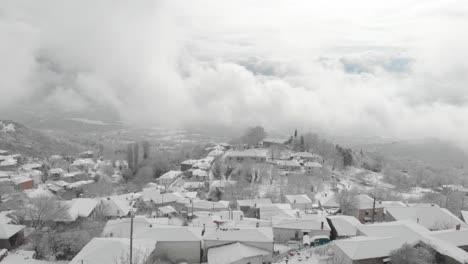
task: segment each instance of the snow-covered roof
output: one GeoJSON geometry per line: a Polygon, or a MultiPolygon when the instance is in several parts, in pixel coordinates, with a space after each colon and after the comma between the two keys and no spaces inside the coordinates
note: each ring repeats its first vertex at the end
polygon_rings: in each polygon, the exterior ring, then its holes
{"type": "Polygon", "coordinates": [[[369,259],[377,258],[388,257],[392,251],[398,249],[406,242],[402,239],[397,237],[371,237],[359,236],[353,238],[338,240],[333,241],[335,246],[336,246],[352,260],[356,260],[369,259]]]}
{"type": "Polygon", "coordinates": [[[208,177],[208,173],[204,170],[198,169],[194,169],[192,173],[193,176],[198,177],[208,177]]]}
{"type": "Polygon", "coordinates": [[[463,211],[459,212],[461,213],[462,220],[466,223],[468,220],[468,211],[463,211]]]}
{"type": "Polygon", "coordinates": [[[228,186],[231,186],[236,184],[236,181],[224,180],[214,180],[213,182],[212,180],[211,187],[214,188],[224,188],[228,186]]]}
{"type": "Polygon", "coordinates": [[[154,188],[147,188],[143,190],[141,194],[141,199],[145,202],[151,202],[155,204],[169,203],[178,201],[182,199],[183,197],[177,193],[167,193],[161,194],[159,190],[154,188]]]}
{"type": "Polygon", "coordinates": [[[0,225],[0,239],[8,239],[19,232],[25,228],[25,226],[23,225],[2,224],[0,224],[0,225]]]}
{"type": "Polygon", "coordinates": [[[29,170],[38,169],[42,167],[42,164],[36,163],[30,163],[22,165],[22,168],[26,170],[29,170]]]}
{"type": "Polygon", "coordinates": [[[209,230],[205,235],[203,239],[207,240],[245,242],[268,242],[273,243],[273,232],[271,227],[235,228],[224,228],[209,230]]]}
{"type": "MultiPolygon", "coordinates": [[[[193,203],[193,208],[196,209],[202,209],[206,210],[217,209],[227,209],[227,207],[225,205],[225,204],[219,202],[215,202],[203,200],[194,200],[193,203]]],[[[192,207],[192,203],[189,202],[184,204],[187,205],[185,206],[192,207]]]]}
{"type": "Polygon", "coordinates": [[[299,167],[301,166],[297,160],[277,160],[276,163],[279,166],[284,166],[295,167],[299,167]]]}
{"type": "Polygon", "coordinates": [[[319,163],[314,161],[315,162],[307,162],[303,165],[306,167],[311,168],[321,168],[323,167],[322,164],[319,163]]]}
{"type": "MultiPolygon", "coordinates": [[[[128,253],[129,255],[130,240],[126,238],[111,238],[107,237],[105,238],[99,237],[101,238],[93,238],[68,264],[97,263],[114,263],[122,257],[126,258],[128,253]]],[[[138,256],[142,257],[149,256],[154,250],[157,242],[153,239],[133,239],[133,256],[138,256]]]]}
{"type": "Polygon", "coordinates": [[[312,202],[312,200],[305,194],[297,194],[293,195],[285,195],[286,200],[291,204],[311,204],[312,202]]]}
{"type": "Polygon", "coordinates": [[[413,206],[411,207],[394,207],[386,209],[387,213],[391,215],[395,220],[410,220],[416,222],[425,227],[432,230],[455,228],[455,226],[459,224],[463,227],[467,227],[467,225],[462,221],[446,209],[435,206],[413,206]]]}
{"type": "Polygon", "coordinates": [[[327,221],[324,217],[317,217],[315,218],[309,218],[305,219],[299,218],[289,219],[291,218],[281,219],[276,219],[274,223],[273,224],[273,228],[290,229],[300,230],[330,230],[330,228],[327,221]],[[322,229],[322,225],[323,225],[323,229],[322,229]]]}
{"type": "Polygon", "coordinates": [[[338,236],[356,236],[358,231],[358,226],[362,225],[357,218],[356,218],[352,216],[340,215],[336,215],[338,216],[329,216],[327,217],[331,222],[336,231],[338,236]]]}
{"type": "MultiPolygon", "coordinates": [[[[358,209],[372,209],[373,207],[374,199],[369,196],[365,194],[359,194],[355,196],[355,204],[358,209]]],[[[377,200],[375,203],[375,208],[383,208],[382,204],[380,204],[377,200]]]]}
{"type": "Polygon", "coordinates": [[[464,246],[468,246],[468,228],[464,228],[466,229],[457,230],[453,229],[436,231],[430,232],[430,235],[437,238],[459,247],[464,246]]]}
{"type": "Polygon", "coordinates": [[[159,179],[174,179],[178,177],[183,173],[180,171],[171,170],[171,171],[166,172],[166,173],[159,177],[159,179]]]}
{"type": "Polygon", "coordinates": [[[193,189],[202,188],[206,185],[202,182],[184,182],[184,186],[182,186],[186,189],[193,189]]]}
{"type": "Polygon", "coordinates": [[[259,256],[266,256],[270,254],[270,252],[254,247],[250,246],[237,242],[237,243],[225,245],[223,246],[210,248],[208,251],[208,264],[229,264],[247,258],[259,256]]]}
{"type": "Polygon", "coordinates": [[[319,200],[319,202],[322,207],[333,208],[339,208],[340,206],[340,205],[336,199],[336,196],[334,195],[329,195],[326,197],[321,197],[319,200]]]}
{"type": "Polygon", "coordinates": [[[241,200],[237,200],[237,204],[242,207],[260,207],[266,205],[271,205],[272,203],[271,199],[267,198],[263,198],[265,199],[251,199],[241,200]]]}
{"type": "Polygon", "coordinates": [[[164,214],[168,214],[178,212],[171,206],[166,206],[158,208],[159,211],[164,214]]]}

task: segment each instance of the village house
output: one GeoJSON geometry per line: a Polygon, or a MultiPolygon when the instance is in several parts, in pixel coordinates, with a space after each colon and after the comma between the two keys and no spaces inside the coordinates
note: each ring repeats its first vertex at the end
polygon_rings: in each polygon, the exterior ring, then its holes
{"type": "Polygon", "coordinates": [[[302,168],[298,161],[296,160],[279,160],[275,162],[278,168],[283,170],[286,171],[300,171],[302,168]]]}
{"type": "Polygon", "coordinates": [[[237,200],[237,209],[242,211],[246,217],[250,217],[259,218],[260,216],[259,208],[263,206],[267,206],[272,204],[271,199],[267,198],[263,198],[265,199],[255,199],[241,200],[237,200]]]}
{"type": "Polygon", "coordinates": [[[19,175],[17,176],[11,177],[11,181],[15,184],[17,189],[20,190],[25,190],[34,188],[34,182],[32,178],[25,176],[19,175]]]}
{"type": "Polygon", "coordinates": [[[199,169],[194,169],[192,172],[192,176],[195,180],[200,181],[208,181],[209,179],[209,175],[207,171],[199,169]]]}
{"type": "Polygon", "coordinates": [[[308,161],[313,162],[317,162],[321,163],[323,160],[323,158],[319,155],[313,153],[307,152],[296,152],[291,155],[291,158],[296,160],[300,160],[306,162],[308,161]]]}
{"type": "MultiPolygon", "coordinates": [[[[176,263],[186,262],[191,263],[201,263],[201,238],[195,234],[192,230],[186,227],[174,226],[170,227],[164,226],[159,226],[153,223],[153,219],[149,219],[142,216],[136,216],[134,219],[134,231],[133,235],[134,239],[151,239],[155,241],[155,256],[166,257],[167,259],[176,263]]],[[[129,223],[130,225],[130,218],[122,218],[124,219],[109,220],[104,229],[102,235],[106,237],[123,238],[128,239],[130,236],[129,223]]]]}
{"type": "Polygon", "coordinates": [[[167,186],[169,185],[182,175],[182,172],[180,171],[176,171],[172,170],[170,171],[169,171],[164,174],[157,179],[159,184],[164,185],[162,186],[167,186]]]}
{"type": "Polygon", "coordinates": [[[262,264],[266,263],[269,258],[270,252],[265,250],[264,250],[238,242],[236,243],[230,244],[217,247],[213,247],[208,250],[208,264],[241,264],[245,263],[254,264],[262,264]]]}
{"type": "Polygon", "coordinates": [[[278,204],[264,205],[259,208],[259,211],[260,215],[259,219],[266,220],[271,220],[274,218],[295,218],[301,215],[299,211],[295,209],[292,209],[291,205],[288,203],[286,204],[278,204]]]}
{"type": "Polygon", "coordinates": [[[183,188],[187,190],[188,191],[197,191],[204,188],[205,187],[205,183],[203,182],[184,182],[183,188]]]}
{"type": "Polygon", "coordinates": [[[48,175],[51,180],[57,180],[61,178],[65,172],[62,168],[53,168],[48,171],[48,175]]]}
{"type": "Polygon", "coordinates": [[[384,221],[384,209],[381,203],[377,201],[374,201],[374,199],[367,195],[363,194],[358,194],[360,195],[355,196],[353,201],[355,209],[355,217],[362,223],[368,223],[373,221],[380,222],[384,221]],[[374,208],[374,214],[372,212],[374,208]]]}
{"type": "Polygon", "coordinates": [[[24,236],[23,229],[24,231],[25,226],[21,225],[5,224],[1,224],[0,222],[0,248],[4,248],[9,250],[14,248],[18,246],[22,243],[24,236]]]}
{"type": "Polygon", "coordinates": [[[322,165],[320,163],[313,161],[309,161],[304,164],[304,168],[306,172],[306,173],[314,175],[316,175],[320,173],[322,169],[322,165]]]}
{"type": "Polygon", "coordinates": [[[194,213],[192,212],[197,212],[201,211],[206,212],[215,212],[224,211],[228,209],[225,204],[219,202],[215,202],[203,200],[196,200],[190,199],[184,203],[187,212],[194,213]]]}
{"type": "Polygon", "coordinates": [[[383,260],[387,259],[391,252],[401,247],[405,242],[405,240],[397,237],[372,237],[358,236],[356,237],[339,240],[335,240],[332,244],[334,254],[333,259],[335,263],[346,264],[361,264],[382,263],[389,262],[383,260]]]}
{"type": "Polygon", "coordinates": [[[98,205],[99,213],[106,217],[110,218],[123,217],[128,216],[131,210],[134,209],[133,204],[134,206],[134,201],[128,200],[118,196],[111,196],[109,197],[103,198],[100,200],[100,204],[98,205]]]}
{"type": "Polygon", "coordinates": [[[159,189],[153,188],[145,188],[141,193],[140,201],[144,202],[146,205],[151,207],[153,206],[158,207],[169,206],[169,205],[174,207],[179,200],[183,199],[183,198],[180,194],[176,193],[160,193],[159,189]]]}
{"type": "Polygon", "coordinates": [[[408,207],[395,207],[387,208],[385,218],[386,221],[396,221],[407,220],[418,223],[418,224],[423,226],[430,230],[456,229],[457,224],[464,228],[468,226],[462,221],[445,208],[441,208],[436,205],[416,205],[408,207]]]}
{"type": "Polygon", "coordinates": [[[454,229],[442,230],[430,232],[431,236],[444,241],[453,245],[467,252],[468,252],[468,228],[461,229],[457,228],[454,229]]]}
{"type": "Polygon", "coordinates": [[[268,151],[267,149],[248,149],[240,151],[236,150],[227,151],[224,157],[226,161],[231,162],[252,162],[257,163],[266,162],[268,151]]]}
{"type": "Polygon", "coordinates": [[[99,201],[95,199],[85,198],[77,198],[69,201],[62,201],[62,206],[67,210],[62,214],[58,215],[55,219],[51,219],[55,222],[70,223],[75,222],[79,219],[85,219],[91,217],[95,209],[99,205],[99,201]]]}
{"type": "Polygon", "coordinates": [[[357,218],[353,216],[339,215],[334,216],[327,216],[327,221],[329,225],[331,230],[331,234],[330,236],[331,240],[340,239],[356,236],[358,235],[358,226],[362,225],[357,218]]]}
{"type": "Polygon", "coordinates": [[[88,175],[84,172],[80,171],[74,171],[76,172],[63,173],[60,179],[66,182],[72,183],[78,181],[86,180],[88,179],[88,175]]]}
{"type": "Polygon", "coordinates": [[[186,171],[192,168],[192,166],[198,161],[191,159],[183,161],[180,165],[180,170],[182,171],[186,171]]]}
{"type": "Polygon", "coordinates": [[[245,245],[257,248],[269,252],[269,256],[265,256],[265,260],[268,262],[271,262],[272,256],[274,250],[273,245],[273,233],[271,227],[264,227],[242,228],[238,228],[234,227],[232,228],[225,228],[213,229],[207,230],[203,236],[204,244],[204,260],[208,259],[207,258],[207,254],[211,248],[235,243],[239,242],[245,245]]]}
{"type": "Polygon", "coordinates": [[[297,209],[305,211],[305,210],[310,209],[311,211],[312,207],[312,201],[307,195],[303,194],[297,194],[295,195],[285,195],[286,202],[288,202],[291,206],[293,209],[297,209]]]}
{"type": "Polygon", "coordinates": [[[275,243],[286,243],[289,241],[302,241],[303,236],[307,235],[311,238],[315,236],[325,236],[329,238],[331,230],[325,217],[316,216],[312,218],[299,218],[291,219],[289,218],[276,220],[273,224],[273,231],[275,243]]]}
{"type": "Polygon", "coordinates": [[[325,209],[333,209],[340,208],[340,205],[336,198],[334,194],[330,194],[326,193],[324,195],[318,199],[318,203],[320,208],[325,209]]]}
{"type": "MultiPolygon", "coordinates": [[[[129,254],[130,242],[128,238],[105,237],[95,237],[68,263],[71,264],[98,263],[106,264],[114,263],[121,259],[126,260],[129,254]]],[[[140,259],[152,256],[156,246],[156,239],[133,239],[133,256],[140,259]]]]}

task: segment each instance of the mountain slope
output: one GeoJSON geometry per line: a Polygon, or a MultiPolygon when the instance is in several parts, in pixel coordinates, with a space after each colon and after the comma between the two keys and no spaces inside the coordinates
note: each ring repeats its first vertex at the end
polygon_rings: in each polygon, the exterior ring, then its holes
{"type": "Polygon", "coordinates": [[[7,150],[13,153],[18,153],[29,156],[47,156],[55,154],[66,155],[75,154],[83,150],[84,146],[55,139],[41,132],[34,130],[14,121],[0,120],[0,149],[7,150]]]}

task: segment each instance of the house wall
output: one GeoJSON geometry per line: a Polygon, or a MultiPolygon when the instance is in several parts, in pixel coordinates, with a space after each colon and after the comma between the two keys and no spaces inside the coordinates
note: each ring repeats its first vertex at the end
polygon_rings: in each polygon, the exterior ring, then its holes
{"type": "MultiPolygon", "coordinates": [[[[208,251],[208,249],[212,247],[235,243],[236,242],[240,242],[246,245],[247,245],[259,248],[259,249],[263,249],[269,252],[273,253],[274,249],[273,246],[273,242],[261,242],[241,241],[229,241],[209,240],[205,240],[204,245],[204,255],[205,255],[203,259],[206,261],[206,255],[208,251]]],[[[272,258],[272,254],[264,258],[268,261],[271,261],[272,258]]]]}
{"type": "Polygon", "coordinates": [[[0,249],[4,248],[10,250],[18,246],[23,242],[24,237],[24,233],[25,232],[21,231],[19,232],[8,239],[0,239],[0,249]]]}
{"type": "MultiPolygon", "coordinates": [[[[304,234],[303,230],[297,229],[275,228],[274,226],[273,230],[274,238],[275,243],[283,243],[287,242],[291,240],[295,240],[295,236],[297,230],[298,234],[298,240],[301,241],[304,234]]],[[[330,236],[330,230],[324,230],[310,230],[308,233],[309,237],[312,237],[317,235],[321,235],[330,236]]]]}
{"type": "Polygon", "coordinates": [[[158,241],[156,245],[155,255],[162,257],[167,257],[171,261],[177,263],[185,262],[192,263],[200,263],[201,257],[201,241],[190,241],[180,242],[158,241]]]}
{"type": "MultiPolygon", "coordinates": [[[[253,256],[255,257],[244,258],[240,260],[231,263],[234,264],[248,264],[246,263],[255,264],[262,264],[264,260],[267,260],[262,256],[253,256]]],[[[209,262],[209,264],[215,264],[217,263],[213,263],[209,262]]]]}
{"type": "Polygon", "coordinates": [[[34,183],[32,179],[31,180],[24,182],[20,184],[19,183],[19,188],[22,190],[32,189],[34,185],[34,183]]]}
{"type": "MultiPolygon", "coordinates": [[[[358,210],[358,212],[357,216],[356,216],[361,223],[365,223],[365,220],[363,220],[367,217],[372,218],[372,208],[368,209],[362,209],[358,210]],[[367,211],[367,215],[366,213],[367,211]]],[[[374,221],[377,222],[381,222],[385,220],[384,215],[384,208],[376,208],[375,210],[374,221]]]]}
{"type": "Polygon", "coordinates": [[[291,207],[291,208],[296,209],[303,210],[308,209],[312,209],[312,203],[290,203],[291,207]]]}
{"type": "Polygon", "coordinates": [[[383,261],[386,257],[382,258],[367,259],[361,260],[356,260],[351,263],[355,264],[380,264],[384,263],[383,261]]]}

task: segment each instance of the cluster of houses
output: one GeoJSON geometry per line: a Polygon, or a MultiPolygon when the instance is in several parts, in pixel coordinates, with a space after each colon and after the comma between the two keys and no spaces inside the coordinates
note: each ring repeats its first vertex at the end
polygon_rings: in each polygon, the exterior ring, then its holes
{"type": "MultiPolygon", "coordinates": [[[[65,208],[62,213],[49,216],[48,221],[67,226],[82,220],[96,218],[107,219],[102,233],[96,235],[69,263],[73,264],[92,263],[114,263],[129,254],[131,242],[133,257],[167,260],[171,263],[198,263],[221,264],[235,263],[252,264],[279,263],[287,257],[288,250],[316,247],[327,248],[323,261],[314,263],[333,263],[333,259],[346,264],[389,263],[391,252],[405,245],[429,248],[436,253],[438,263],[468,263],[468,212],[463,212],[460,218],[445,209],[433,204],[409,204],[397,201],[381,201],[365,194],[358,194],[345,204],[353,206],[345,216],[342,200],[331,192],[316,199],[305,194],[284,194],[284,203],[275,203],[269,198],[248,199],[231,201],[212,201],[202,198],[199,191],[204,188],[223,183],[212,179],[211,168],[217,158],[230,162],[272,163],[286,173],[318,173],[322,166],[322,158],[316,154],[305,152],[297,152],[273,158],[269,150],[263,148],[232,150],[228,144],[218,144],[209,149],[209,154],[203,159],[183,161],[180,165],[180,170],[169,171],[140,191],[110,196],[86,198],[79,197],[59,202],[58,206],[65,208]]],[[[65,157],[54,156],[49,159],[47,167],[38,163],[19,163],[12,169],[0,171],[0,178],[13,183],[14,187],[31,193],[40,191],[56,193],[82,182],[91,181],[103,165],[110,165],[104,161],[95,161],[92,152],[84,152],[76,160],[65,157]],[[29,178],[27,183],[15,183],[17,177],[29,178]],[[41,179],[45,173],[49,182],[43,183],[41,179]],[[34,178],[32,171],[38,171],[39,179],[34,178]]],[[[13,211],[0,212],[0,264],[45,264],[58,263],[35,260],[31,252],[17,250],[27,235],[25,231],[33,219],[26,217],[20,224],[13,211]]],[[[117,175],[120,167],[127,166],[123,161],[111,165],[117,175]]],[[[263,147],[270,147],[282,141],[266,140],[263,147]]],[[[10,153],[3,153],[5,158],[10,153]]]]}

